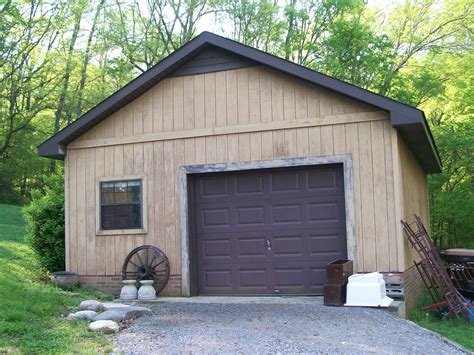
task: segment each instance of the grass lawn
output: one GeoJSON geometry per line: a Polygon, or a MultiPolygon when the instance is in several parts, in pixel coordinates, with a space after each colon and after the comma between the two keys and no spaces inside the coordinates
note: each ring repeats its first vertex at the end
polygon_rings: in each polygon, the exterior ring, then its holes
{"type": "MultiPolygon", "coordinates": [[[[419,308],[410,312],[409,319],[421,326],[425,328],[433,331],[463,346],[471,351],[474,351],[474,324],[463,320],[458,320],[454,323],[449,319],[440,320],[436,312],[431,312],[421,311],[419,308]]],[[[432,303],[431,298],[426,294],[419,306],[422,307],[432,303]]]]}
{"type": "Polygon", "coordinates": [[[0,204],[0,352],[30,353],[49,352],[59,353],[82,352],[106,352],[112,349],[104,336],[88,331],[86,322],[71,322],[61,319],[70,312],[76,310],[80,301],[89,298],[105,298],[109,296],[89,290],[79,289],[70,292],[66,292],[43,281],[44,276],[40,271],[32,251],[26,244],[24,240],[24,224],[20,207],[0,204]]]}

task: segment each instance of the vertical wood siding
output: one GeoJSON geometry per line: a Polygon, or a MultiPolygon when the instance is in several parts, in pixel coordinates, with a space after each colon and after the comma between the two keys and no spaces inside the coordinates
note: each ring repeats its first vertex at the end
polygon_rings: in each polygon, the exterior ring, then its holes
{"type": "MultiPolygon", "coordinates": [[[[428,232],[430,231],[429,207],[427,183],[427,176],[419,164],[411,151],[407,147],[403,140],[399,138],[398,141],[400,164],[401,186],[403,199],[402,210],[402,219],[416,213],[422,220],[428,232]]],[[[413,260],[419,260],[418,255],[404,238],[403,241],[405,260],[404,260],[406,269],[413,266],[413,260]]]]}
{"type": "MultiPolygon", "coordinates": [[[[66,160],[67,256],[68,269],[83,275],[119,275],[125,255],[140,244],[152,244],[162,249],[169,256],[172,275],[179,275],[181,270],[178,201],[178,169],[180,165],[268,159],[312,155],[351,154],[353,158],[355,225],[359,271],[401,271],[396,215],[393,160],[394,130],[391,126],[386,113],[380,112],[376,119],[356,122],[236,133],[212,134],[196,137],[117,144],[84,148],[74,147],[74,141],[68,148],[66,160]],[[145,199],[147,218],[147,233],[138,235],[97,235],[96,207],[98,178],[123,176],[138,175],[143,176],[146,189],[145,199]]],[[[178,132],[220,127],[235,127],[253,124],[316,118],[375,111],[373,108],[263,67],[252,67],[221,72],[166,79],[83,135],[76,142],[132,137],[163,132],[178,132]]]]}
{"type": "Polygon", "coordinates": [[[100,138],[137,136],[144,133],[159,132],[173,132],[206,128],[234,126],[308,118],[315,118],[323,116],[375,111],[375,108],[317,87],[265,67],[253,67],[220,72],[165,79],[138,98],[78,138],[76,142],[100,138]]]}

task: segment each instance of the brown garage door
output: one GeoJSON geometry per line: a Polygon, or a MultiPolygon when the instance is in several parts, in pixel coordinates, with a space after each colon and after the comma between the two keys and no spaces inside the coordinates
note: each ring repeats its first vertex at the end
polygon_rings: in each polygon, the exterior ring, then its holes
{"type": "Polygon", "coordinates": [[[325,278],[325,267],[328,262],[346,257],[346,246],[344,190],[342,164],[319,166],[196,175],[193,180],[193,187],[190,211],[193,211],[191,237],[194,242],[197,290],[198,294],[321,294],[325,278]]]}

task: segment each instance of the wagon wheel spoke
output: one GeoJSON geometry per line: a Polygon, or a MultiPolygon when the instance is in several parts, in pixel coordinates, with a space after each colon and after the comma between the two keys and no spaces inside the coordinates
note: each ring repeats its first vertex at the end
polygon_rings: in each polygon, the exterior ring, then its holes
{"type": "Polygon", "coordinates": [[[157,264],[153,266],[155,268],[164,263],[165,261],[165,259],[162,260],[157,264]]]}
{"type": "Polygon", "coordinates": [[[139,252],[136,253],[136,254],[143,268],[144,264],[145,265],[143,261],[140,256],[139,252]]]}
{"type": "Polygon", "coordinates": [[[158,269],[154,270],[155,275],[156,274],[161,274],[159,275],[163,274],[166,274],[168,270],[166,269],[158,269]]]}
{"type": "Polygon", "coordinates": [[[166,264],[162,264],[162,265],[158,267],[157,265],[157,267],[153,267],[153,270],[165,270],[167,269],[167,265],[166,264]]]}
{"type": "Polygon", "coordinates": [[[149,265],[153,267],[153,263],[155,259],[156,259],[158,255],[155,253],[154,253],[153,257],[149,264],[149,265]]]}
{"type": "Polygon", "coordinates": [[[130,264],[134,265],[134,266],[138,268],[141,267],[130,260],[130,262],[129,260],[130,264]]]}

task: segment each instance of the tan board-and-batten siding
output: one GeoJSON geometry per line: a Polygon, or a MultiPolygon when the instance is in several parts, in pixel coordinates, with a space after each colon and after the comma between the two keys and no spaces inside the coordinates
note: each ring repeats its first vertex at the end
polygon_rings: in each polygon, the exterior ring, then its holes
{"type": "Polygon", "coordinates": [[[269,159],[283,157],[316,156],[348,153],[352,155],[353,167],[355,225],[358,271],[403,271],[405,247],[400,241],[398,221],[406,209],[396,205],[408,199],[397,195],[401,192],[400,177],[401,166],[397,132],[391,125],[387,113],[258,65],[254,67],[198,75],[167,78],[68,145],[65,162],[66,182],[66,243],[67,269],[82,275],[119,275],[125,257],[136,245],[151,244],[160,248],[169,256],[172,275],[179,275],[181,271],[178,201],[178,168],[183,165],[269,159]],[[114,178],[123,176],[141,176],[145,186],[144,201],[147,218],[146,232],[139,234],[97,235],[97,186],[100,178],[114,178]]]}
{"type": "MultiPolygon", "coordinates": [[[[405,217],[415,214],[419,215],[427,231],[430,232],[430,225],[429,204],[427,180],[426,174],[421,167],[411,151],[407,147],[403,140],[399,139],[398,145],[400,154],[401,174],[401,178],[403,203],[402,206],[403,210],[402,215],[405,217]]],[[[419,260],[419,256],[404,238],[403,243],[406,257],[405,262],[405,268],[407,269],[413,266],[413,260],[419,260]]]]}

